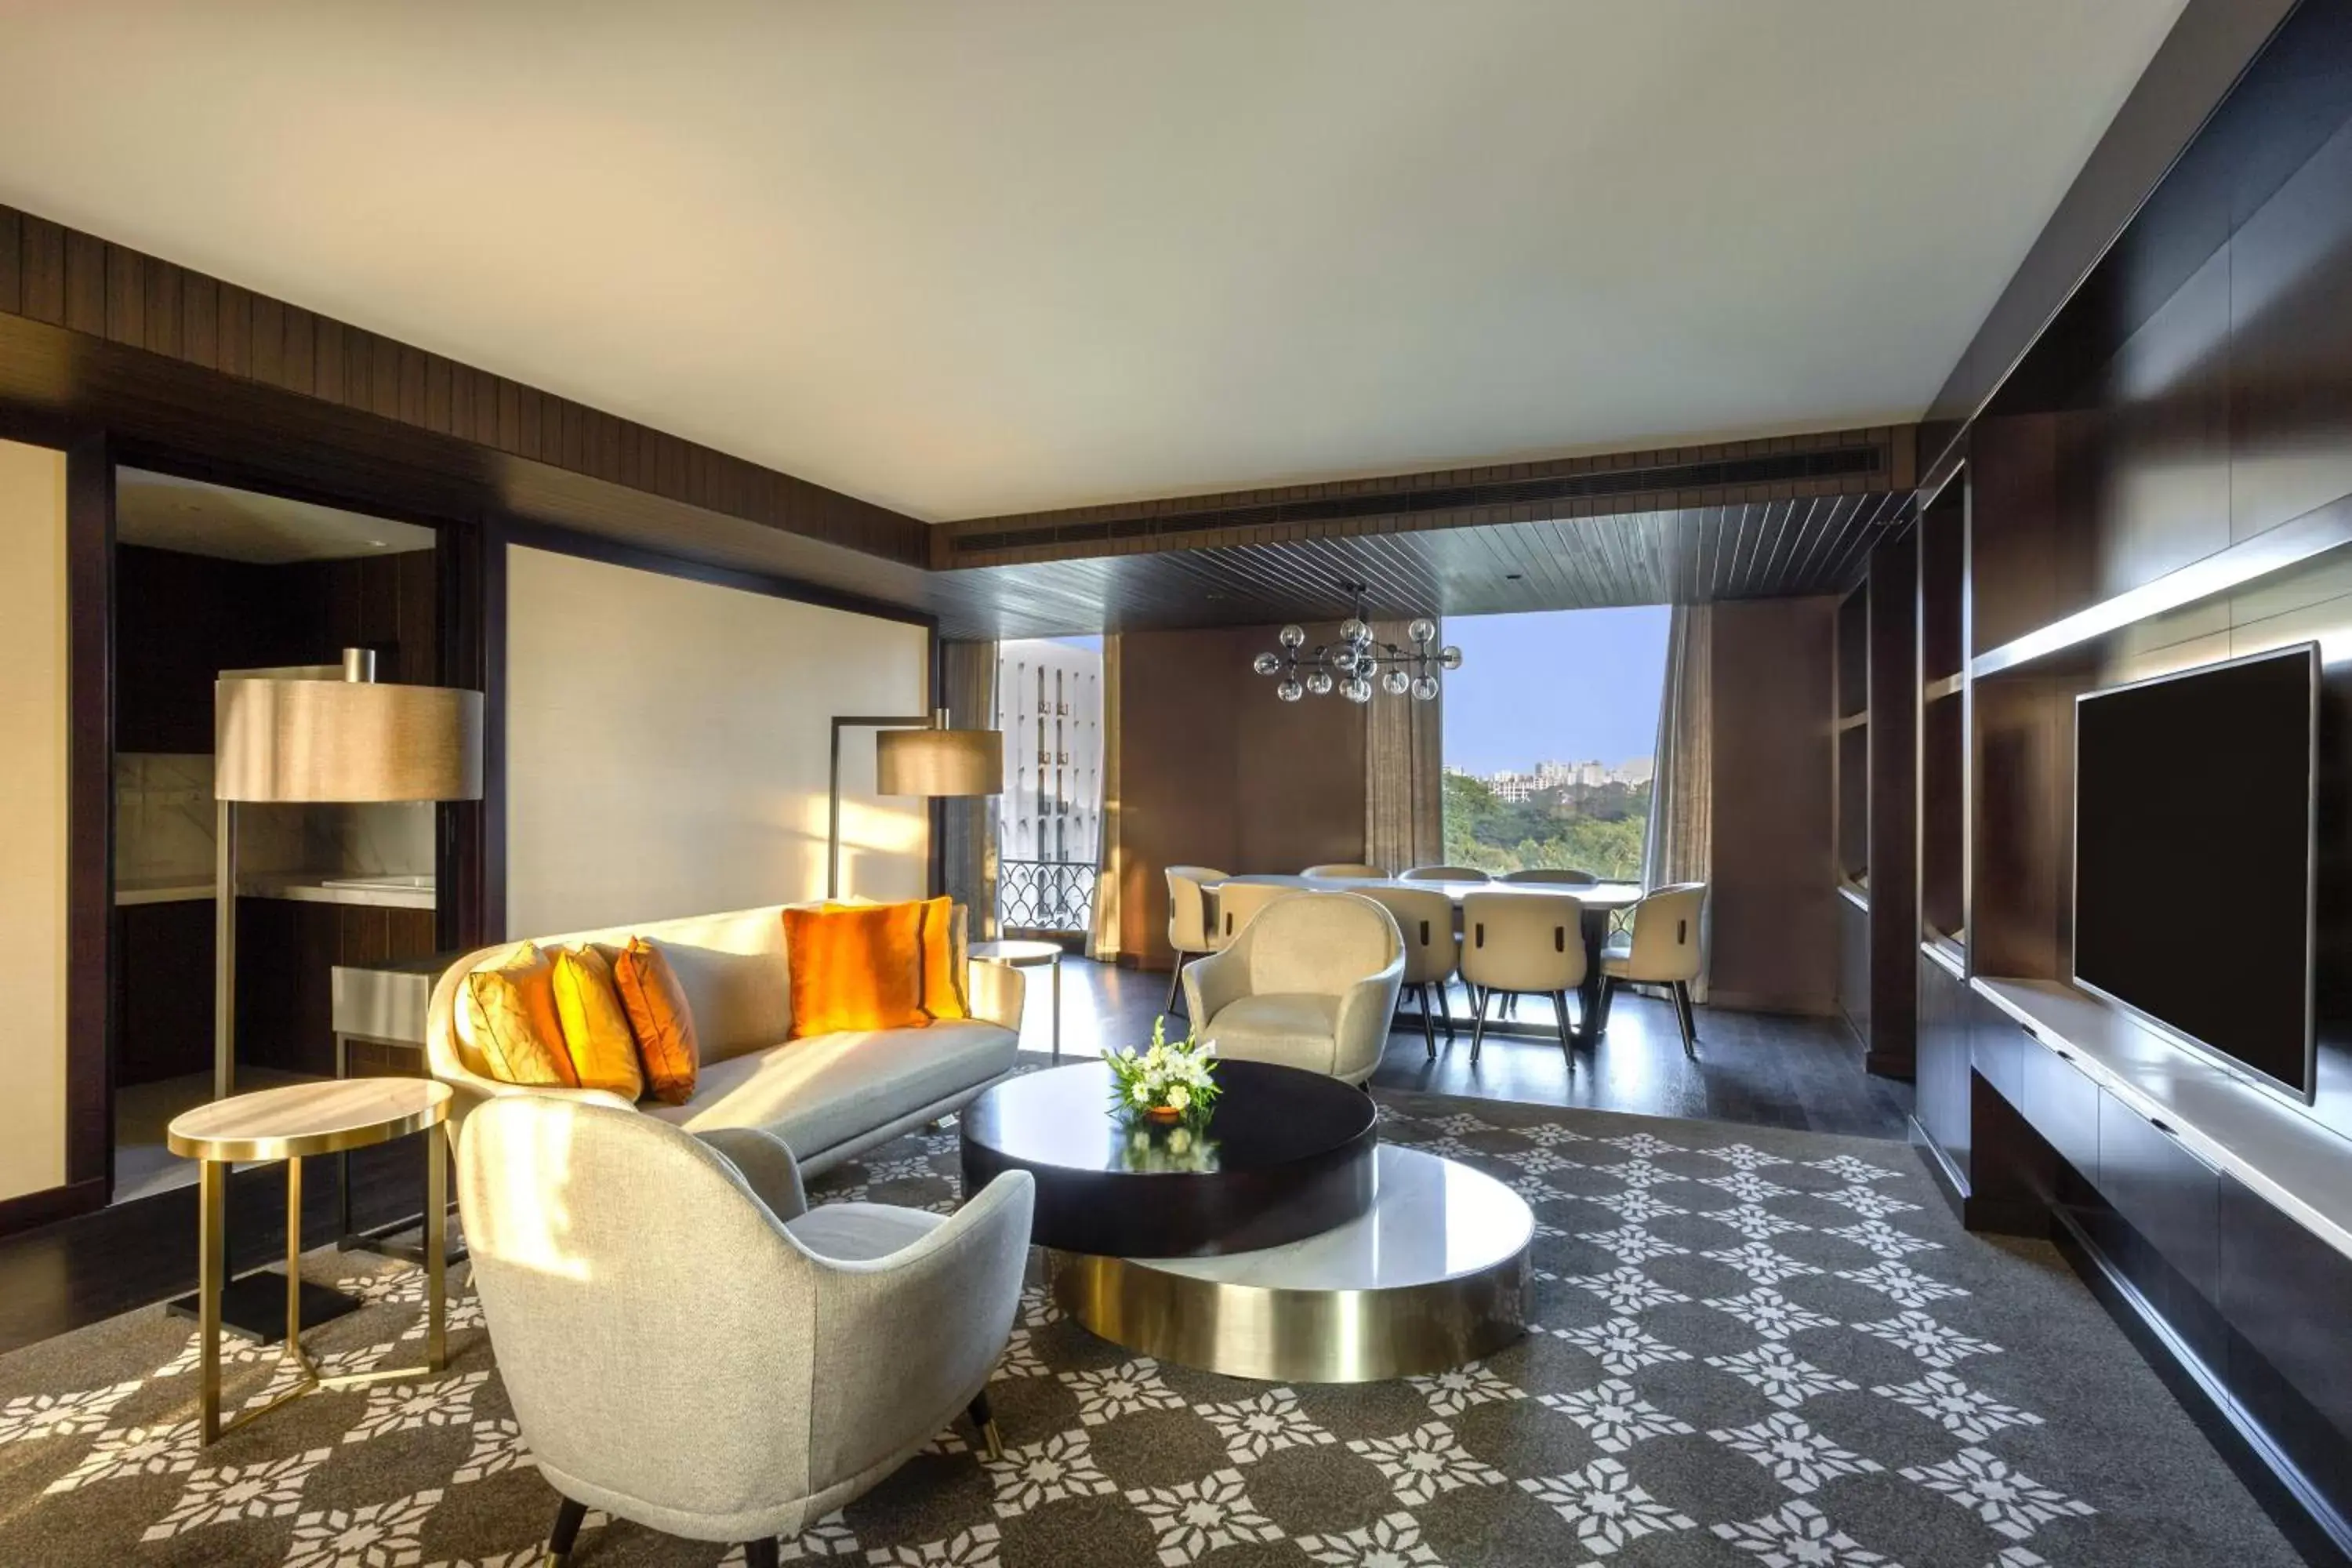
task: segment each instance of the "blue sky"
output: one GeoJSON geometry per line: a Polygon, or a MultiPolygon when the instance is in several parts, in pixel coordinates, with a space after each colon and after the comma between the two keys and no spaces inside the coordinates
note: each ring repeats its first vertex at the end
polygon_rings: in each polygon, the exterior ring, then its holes
{"type": "Polygon", "coordinates": [[[1476,773],[1528,769],[1540,760],[1598,760],[1612,764],[1652,754],[1671,608],[1663,605],[1547,613],[1447,616],[1443,638],[1463,649],[1464,667],[1444,678],[1444,762],[1476,773]]]}

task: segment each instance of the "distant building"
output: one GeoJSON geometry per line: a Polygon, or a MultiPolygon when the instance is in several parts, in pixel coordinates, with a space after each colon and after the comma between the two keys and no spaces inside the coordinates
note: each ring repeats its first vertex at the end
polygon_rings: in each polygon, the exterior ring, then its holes
{"type": "Polygon", "coordinates": [[[1006,785],[998,801],[1000,858],[1095,864],[1098,854],[1102,731],[1102,655],[1092,649],[1042,638],[1007,641],[1001,646],[997,699],[997,726],[1004,735],[1006,785]]]}

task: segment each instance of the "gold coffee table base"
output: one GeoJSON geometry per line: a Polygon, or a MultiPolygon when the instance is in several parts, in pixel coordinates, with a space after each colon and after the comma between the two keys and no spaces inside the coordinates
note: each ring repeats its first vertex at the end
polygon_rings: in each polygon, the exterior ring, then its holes
{"type": "Polygon", "coordinates": [[[448,1088],[439,1083],[401,1079],[301,1084],[215,1102],[174,1119],[168,1140],[173,1152],[198,1160],[200,1213],[198,1317],[202,1442],[208,1444],[308,1393],[437,1375],[446,1363],[446,1254],[448,1088]],[[425,1363],[416,1365],[323,1378],[300,1344],[302,1159],[310,1155],[344,1152],[422,1131],[426,1138],[428,1164],[425,1241],[427,1328],[425,1363]],[[223,1290],[227,1281],[226,1216],[227,1182],[236,1160],[284,1159],[287,1170],[287,1324],[283,1355],[299,1371],[299,1381],[266,1403],[222,1420],[219,1347],[223,1290]]]}

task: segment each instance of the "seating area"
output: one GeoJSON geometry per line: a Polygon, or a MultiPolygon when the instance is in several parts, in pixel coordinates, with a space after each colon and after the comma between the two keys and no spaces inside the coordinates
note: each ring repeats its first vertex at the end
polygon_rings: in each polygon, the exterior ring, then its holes
{"type": "Polygon", "coordinates": [[[0,71],[0,1568],[2352,1568],[2352,0],[1171,5],[131,7],[98,1],[13,11],[0,71]],[[2189,911],[2177,869],[2192,837],[2220,912],[2189,911]]]}

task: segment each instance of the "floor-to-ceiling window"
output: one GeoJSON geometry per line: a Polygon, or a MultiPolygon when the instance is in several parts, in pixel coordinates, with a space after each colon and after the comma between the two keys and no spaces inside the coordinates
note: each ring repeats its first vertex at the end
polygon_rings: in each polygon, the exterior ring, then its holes
{"type": "Polygon", "coordinates": [[[1611,879],[1640,877],[1670,612],[1664,605],[1526,614],[1448,616],[1444,635],[1464,651],[1463,668],[1446,678],[1444,707],[1444,840],[1447,861],[1499,872],[1537,868],[1583,869],[1611,879]]]}
{"type": "Polygon", "coordinates": [[[1084,637],[1010,640],[1000,644],[997,722],[1005,738],[1006,786],[998,799],[998,897],[1000,926],[1010,931],[1083,932],[1090,929],[1100,829],[1103,692],[1101,639],[1084,637]]]}

